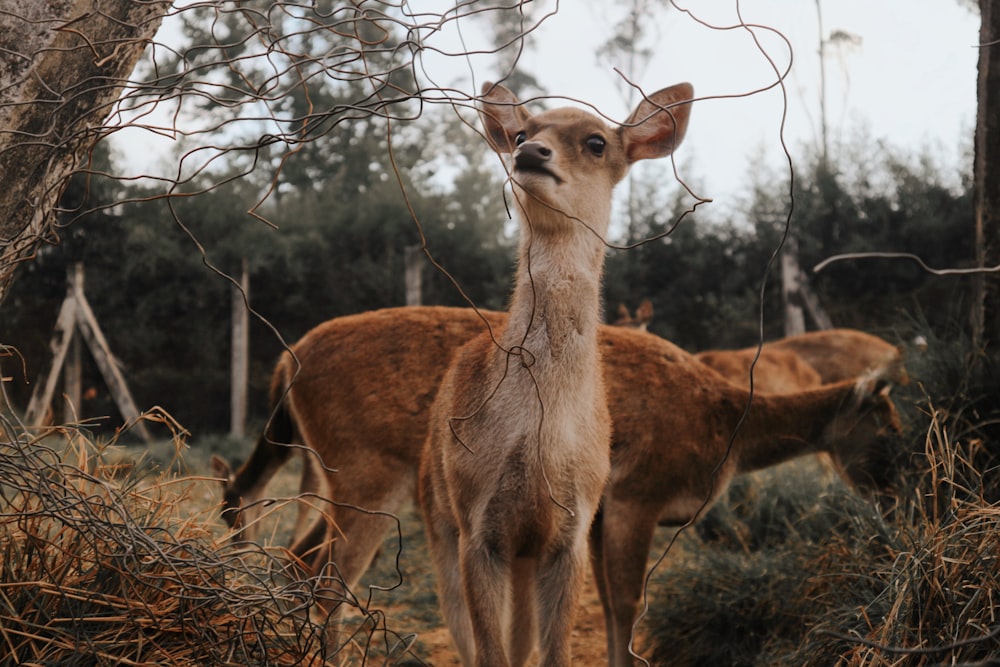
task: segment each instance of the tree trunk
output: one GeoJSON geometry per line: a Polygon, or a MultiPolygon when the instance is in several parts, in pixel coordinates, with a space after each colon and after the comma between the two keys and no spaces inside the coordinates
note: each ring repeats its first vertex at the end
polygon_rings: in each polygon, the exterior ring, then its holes
{"type": "Polygon", "coordinates": [[[17,265],[33,257],[41,241],[54,236],[55,208],[69,176],[107,129],[101,127],[147,44],[157,29],[170,3],[126,1],[96,3],[92,0],[8,0],[0,16],[0,125],[0,227],[0,304],[6,295],[17,265]]]}
{"type": "MultiPolygon", "coordinates": [[[[976,251],[979,266],[995,266],[1000,264],[1000,42],[1000,0],[980,0],[981,22],[977,91],[978,107],[974,146],[975,201],[974,206],[976,251]]],[[[996,359],[1000,336],[1000,284],[995,273],[979,275],[975,282],[972,319],[973,342],[977,349],[984,349],[990,358],[996,359]]]]}
{"type": "Polygon", "coordinates": [[[797,238],[793,235],[789,235],[786,239],[781,255],[781,270],[784,335],[789,336],[802,334],[806,331],[804,312],[801,299],[801,284],[802,278],[798,259],[799,255],[797,238]]]}

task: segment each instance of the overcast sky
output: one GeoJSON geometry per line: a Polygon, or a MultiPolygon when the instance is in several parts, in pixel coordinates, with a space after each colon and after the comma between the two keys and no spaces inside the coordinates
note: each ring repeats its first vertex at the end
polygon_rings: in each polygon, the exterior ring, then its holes
{"type": "MultiPolygon", "coordinates": [[[[672,7],[663,11],[652,26],[655,55],[645,70],[628,74],[648,92],[685,80],[693,83],[698,97],[731,96],[724,99],[707,99],[696,104],[685,144],[677,151],[683,177],[704,185],[698,192],[725,208],[746,194],[751,167],[761,161],[777,168],[785,163],[779,140],[783,103],[781,88],[747,97],[735,97],[776,82],[774,69],[746,29],[716,30],[698,22],[724,27],[744,23],[770,26],[788,41],[761,27],[753,31],[779,71],[792,66],[785,84],[788,114],[784,134],[794,157],[802,154],[802,143],[820,144],[819,28],[816,2],[806,0],[691,0],[676,3],[691,14],[672,7]]],[[[827,119],[832,143],[865,130],[871,138],[905,150],[932,150],[942,164],[959,169],[970,145],[975,119],[975,97],[979,17],[955,0],[827,0],[822,3],[824,36],[841,31],[858,39],[827,47],[827,119]]],[[[621,4],[590,0],[561,1],[557,12],[529,37],[523,68],[537,76],[546,92],[593,102],[614,119],[622,119],[630,112],[610,64],[596,59],[594,47],[608,39],[621,4]]],[[[478,81],[496,74],[484,64],[472,64],[478,81]]],[[[475,43],[474,31],[465,29],[466,44],[475,43]]]]}
{"type": "MultiPolygon", "coordinates": [[[[776,82],[774,69],[746,29],[714,30],[698,21],[725,28],[739,24],[738,9],[745,23],[771,27],[785,37],[760,27],[753,32],[780,72],[792,65],[784,84],[788,114],[784,134],[794,159],[802,155],[802,142],[819,143],[819,32],[815,0],[689,0],[663,10],[649,28],[656,54],[642,71],[627,72],[647,93],[680,81],[691,81],[701,100],[696,103],[685,143],[676,153],[682,179],[698,184],[697,194],[714,199],[713,211],[736,209],[747,195],[752,165],[766,164],[779,170],[786,163],[779,140],[784,92],[779,88],[749,96],[744,95],[776,82]]],[[[979,17],[955,0],[823,0],[824,36],[840,30],[859,39],[855,45],[827,49],[827,114],[831,141],[856,135],[863,127],[871,138],[908,151],[932,150],[940,163],[956,170],[963,168],[974,128],[977,49],[979,17]]],[[[547,93],[591,102],[612,118],[623,120],[631,109],[610,63],[598,61],[594,49],[610,37],[622,4],[597,0],[536,0],[535,16],[559,9],[529,35],[522,67],[536,76],[547,93]]],[[[423,64],[436,82],[472,93],[483,80],[497,76],[493,56],[437,58],[427,55],[423,64]]],[[[167,153],[170,144],[135,131],[123,134],[117,143],[135,171],[150,173],[150,154],[167,153]]],[[[455,50],[491,50],[491,39],[482,33],[482,21],[462,21],[462,44],[452,28],[430,38],[434,45],[455,50]]],[[[443,11],[456,6],[454,0],[418,0],[421,11],[443,11]]],[[[175,23],[168,22],[156,39],[173,44],[181,37],[175,23]]]]}

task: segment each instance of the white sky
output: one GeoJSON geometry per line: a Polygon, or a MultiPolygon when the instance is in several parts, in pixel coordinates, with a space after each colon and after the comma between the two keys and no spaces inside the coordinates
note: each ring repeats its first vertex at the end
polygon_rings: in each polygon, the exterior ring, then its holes
{"type": "MultiPolygon", "coordinates": [[[[827,116],[831,144],[865,129],[870,137],[907,151],[931,150],[941,164],[963,169],[964,152],[971,144],[975,121],[977,50],[979,17],[953,0],[825,0],[822,4],[824,34],[842,30],[861,38],[857,47],[827,49],[827,116]]],[[[751,166],[761,161],[776,168],[786,163],[779,141],[783,94],[778,88],[749,97],[697,101],[685,143],[676,152],[683,179],[704,185],[697,192],[714,200],[712,207],[734,208],[748,190],[751,166]]],[[[645,71],[628,74],[649,93],[682,80],[693,82],[698,97],[743,95],[777,80],[773,70],[746,29],[712,30],[673,7],[661,13],[653,29],[655,55],[645,71]]],[[[745,23],[769,26],[781,32],[790,43],[792,54],[781,38],[760,29],[757,37],[780,70],[784,70],[793,56],[790,76],[784,81],[789,105],[784,135],[794,158],[801,154],[804,141],[819,146],[819,28],[814,0],[690,0],[676,4],[701,20],[717,26],[739,25],[737,7],[745,23]]],[[[607,63],[599,63],[592,51],[609,37],[621,3],[586,0],[561,0],[558,11],[530,36],[522,67],[538,77],[546,92],[592,102],[614,119],[624,119],[630,110],[624,102],[618,76],[607,63]]],[[[484,67],[475,69],[478,82],[497,73],[484,67]]]]}
{"type": "MultiPolygon", "coordinates": [[[[866,128],[870,138],[913,151],[932,149],[941,164],[960,169],[974,129],[977,52],[979,17],[953,0],[823,0],[824,34],[842,30],[861,38],[858,47],[827,50],[827,113],[831,142],[866,128]]],[[[748,191],[751,166],[762,163],[778,169],[786,163],[778,139],[783,105],[780,88],[752,96],[697,101],[685,142],[676,153],[682,179],[699,185],[697,193],[713,199],[712,210],[736,209],[748,191]]],[[[648,92],[685,80],[693,83],[698,97],[743,95],[774,82],[776,75],[745,29],[711,30],[674,7],[662,12],[653,28],[655,55],[645,71],[628,74],[648,92]]],[[[610,65],[596,61],[594,48],[608,39],[620,4],[599,0],[537,0],[542,9],[559,9],[529,37],[523,68],[537,76],[546,92],[592,102],[613,119],[624,119],[630,111],[610,65]]],[[[737,7],[745,22],[773,27],[789,40],[794,58],[786,86],[789,111],[784,135],[794,158],[802,153],[802,142],[819,143],[819,78],[817,10],[815,0],[687,0],[676,4],[704,22],[722,26],[738,25],[737,7]]],[[[428,54],[423,63],[436,82],[470,92],[484,80],[496,76],[492,58],[436,58],[428,54]]],[[[136,171],[149,173],[150,153],[167,151],[130,131],[116,142],[136,171]]],[[[790,54],[783,40],[760,29],[755,33],[780,70],[787,68],[790,54]]],[[[462,28],[466,48],[489,50],[489,41],[474,21],[465,21],[462,28]]],[[[452,29],[433,37],[438,46],[464,51],[452,29]]],[[[421,10],[454,7],[454,0],[415,0],[421,10]]],[[[156,39],[170,42],[168,26],[156,39]]]]}

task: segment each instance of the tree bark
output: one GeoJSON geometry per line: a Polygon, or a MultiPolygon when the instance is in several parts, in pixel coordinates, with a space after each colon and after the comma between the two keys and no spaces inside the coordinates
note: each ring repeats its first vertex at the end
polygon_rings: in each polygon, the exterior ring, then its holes
{"type": "MultiPolygon", "coordinates": [[[[981,22],[977,89],[978,107],[974,146],[974,165],[975,197],[974,206],[976,251],[979,266],[991,267],[1000,264],[1000,0],[980,0],[981,22]]],[[[1000,283],[996,274],[988,273],[977,276],[973,298],[972,326],[974,350],[985,350],[988,358],[997,359],[997,351],[1000,344],[1000,283]]]]}
{"type": "Polygon", "coordinates": [[[806,330],[804,311],[801,301],[801,285],[802,277],[799,265],[798,241],[796,237],[789,235],[786,239],[781,255],[781,272],[784,333],[785,337],[803,334],[806,330]]]}
{"type": "Polygon", "coordinates": [[[42,241],[54,237],[55,209],[67,180],[99,138],[111,131],[103,125],[129,76],[170,6],[166,1],[119,0],[102,4],[91,0],[9,0],[0,13],[0,173],[0,275],[0,304],[6,295],[17,265],[33,257],[42,241]]]}

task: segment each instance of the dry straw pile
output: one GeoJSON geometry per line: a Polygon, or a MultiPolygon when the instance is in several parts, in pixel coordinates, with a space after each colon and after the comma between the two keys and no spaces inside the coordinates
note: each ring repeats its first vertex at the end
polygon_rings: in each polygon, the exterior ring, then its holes
{"type": "MultiPolygon", "coordinates": [[[[73,444],[62,455],[26,435],[5,419],[0,422],[0,657],[0,664],[155,665],[311,665],[340,664],[346,652],[322,647],[325,627],[308,619],[318,581],[299,579],[290,571],[282,554],[250,545],[234,545],[211,533],[208,518],[190,513],[190,485],[161,477],[145,480],[134,471],[112,482],[94,447],[78,432],[66,432],[73,444]]],[[[367,652],[376,639],[384,639],[384,652],[400,651],[400,639],[369,615],[360,622],[361,629],[344,643],[353,651],[367,652]]]]}

